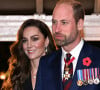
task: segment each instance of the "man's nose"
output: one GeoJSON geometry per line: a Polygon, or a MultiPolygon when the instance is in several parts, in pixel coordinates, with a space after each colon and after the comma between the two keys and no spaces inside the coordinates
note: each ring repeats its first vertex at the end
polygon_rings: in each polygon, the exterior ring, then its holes
{"type": "Polygon", "coordinates": [[[60,24],[58,24],[60,23],[56,24],[55,32],[60,32],[60,24]]]}

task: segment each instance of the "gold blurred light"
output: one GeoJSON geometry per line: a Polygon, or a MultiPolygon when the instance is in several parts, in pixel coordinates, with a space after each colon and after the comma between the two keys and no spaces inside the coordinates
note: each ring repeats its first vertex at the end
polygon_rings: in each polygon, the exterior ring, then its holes
{"type": "Polygon", "coordinates": [[[0,78],[1,80],[5,80],[6,78],[6,74],[3,72],[0,73],[0,78]]]}

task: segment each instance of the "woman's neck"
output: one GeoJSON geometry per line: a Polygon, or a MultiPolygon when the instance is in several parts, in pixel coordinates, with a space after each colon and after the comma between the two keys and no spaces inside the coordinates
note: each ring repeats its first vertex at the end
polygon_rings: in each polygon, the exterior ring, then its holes
{"type": "Polygon", "coordinates": [[[31,77],[33,90],[34,90],[36,81],[36,77],[38,68],[39,63],[39,59],[37,60],[31,60],[31,77]]]}
{"type": "Polygon", "coordinates": [[[37,60],[31,60],[31,70],[33,73],[34,74],[38,73],[37,72],[38,67],[39,63],[39,59],[37,60]]]}

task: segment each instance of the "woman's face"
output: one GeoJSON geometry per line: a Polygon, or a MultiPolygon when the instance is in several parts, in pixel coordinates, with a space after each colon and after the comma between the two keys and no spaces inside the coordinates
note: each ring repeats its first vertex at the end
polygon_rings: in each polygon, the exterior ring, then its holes
{"type": "Polygon", "coordinates": [[[45,48],[48,44],[48,39],[45,39],[43,35],[39,30],[38,28],[34,26],[29,26],[31,27],[27,27],[24,29],[23,36],[23,49],[25,53],[29,58],[29,59],[33,60],[38,59],[43,55],[45,55],[45,48]]]}

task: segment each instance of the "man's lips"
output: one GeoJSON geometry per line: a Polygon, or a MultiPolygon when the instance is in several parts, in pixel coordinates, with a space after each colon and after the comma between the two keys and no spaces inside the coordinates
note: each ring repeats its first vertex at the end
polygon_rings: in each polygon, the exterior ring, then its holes
{"type": "Polygon", "coordinates": [[[55,38],[58,39],[63,39],[63,36],[61,35],[55,35],[55,38]]]}

